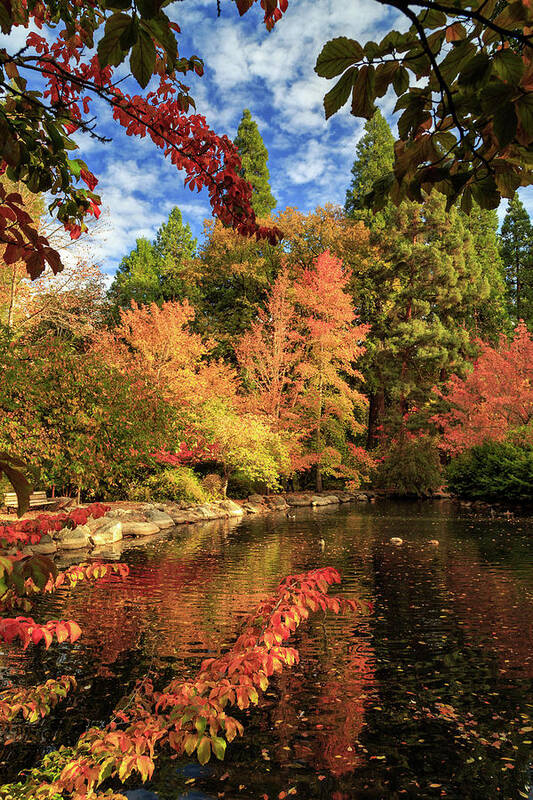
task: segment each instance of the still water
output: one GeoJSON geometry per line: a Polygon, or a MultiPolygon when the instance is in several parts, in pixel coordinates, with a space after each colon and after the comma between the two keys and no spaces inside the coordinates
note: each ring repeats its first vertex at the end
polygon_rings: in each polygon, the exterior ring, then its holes
{"type": "Polygon", "coordinates": [[[402,504],[386,503],[296,510],[295,520],[276,514],[179,528],[108,555],[130,564],[130,576],[125,580],[62,592],[39,607],[39,619],[77,619],[84,635],[74,647],[63,645],[27,650],[6,649],[0,656],[1,678],[36,684],[58,674],[75,674],[80,688],[22,742],[18,731],[0,752],[0,783],[14,777],[18,770],[38,763],[42,755],[60,744],[71,743],[90,725],[108,720],[115,704],[149,671],[161,686],[173,675],[193,676],[203,658],[221,653],[234,639],[242,618],[288,574],[327,565],[338,568],[344,578],[338,593],[372,602],[372,610],[360,615],[316,616],[301,627],[294,638],[302,663],[275,680],[258,708],[236,714],[246,727],[244,737],[227,747],[226,760],[201,767],[196,761],[161,758],[154,781],[143,788],[133,782],[125,787],[129,800],[273,800],[282,796],[323,800],[438,798],[477,800],[532,798],[533,745],[533,528],[530,521],[485,518],[458,512],[446,502],[402,504]],[[390,545],[390,537],[402,537],[402,546],[390,545]]]}

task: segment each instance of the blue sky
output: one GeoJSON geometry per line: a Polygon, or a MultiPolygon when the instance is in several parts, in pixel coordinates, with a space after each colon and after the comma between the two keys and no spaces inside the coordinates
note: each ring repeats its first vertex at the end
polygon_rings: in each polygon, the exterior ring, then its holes
{"type": "MultiPolygon", "coordinates": [[[[381,38],[392,25],[405,27],[404,18],[374,0],[359,0],[349,3],[336,0],[291,0],[285,16],[270,34],[264,27],[259,3],[241,19],[231,0],[221,0],[222,16],[217,18],[216,0],[184,0],[165,9],[183,30],[178,40],[181,55],[198,55],[205,61],[205,76],[190,78],[191,92],[196,101],[197,112],[204,115],[211,127],[234,138],[243,108],[250,108],[268,149],[272,191],[280,209],[291,205],[306,211],[328,202],[343,204],[356,144],[364,123],[350,115],[347,106],[326,123],[321,100],[332,83],[317,77],[312,69],[323,44],[333,36],[347,35],[362,41],[381,38]]],[[[133,248],[137,237],[151,238],[176,204],[196,235],[201,237],[204,219],[211,214],[206,192],[193,193],[183,185],[184,174],[176,170],[149,141],[126,136],[112,120],[108,109],[94,104],[100,118],[99,131],[114,138],[107,146],[79,136],[80,154],[98,178],[104,211],[103,222],[85,244],[92,260],[111,276],[122,258],[133,248]]],[[[379,102],[395,130],[391,114],[395,97],[388,95],[379,102]]],[[[520,194],[533,214],[533,189],[520,194]]],[[[127,75],[126,65],[121,65],[122,74],[127,75]]]]}

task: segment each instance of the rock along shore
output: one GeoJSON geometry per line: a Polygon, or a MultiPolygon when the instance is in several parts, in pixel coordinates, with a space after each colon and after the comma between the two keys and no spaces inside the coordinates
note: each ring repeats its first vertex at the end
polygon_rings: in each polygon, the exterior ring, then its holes
{"type": "Polygon", "coordinates": [[[276,512],[290,513],[290,509],[305,507],[315,508],[352,502],[371,502],[374,498],[372,492],[363,491],[354,493],[343,491],[316,493],[295,493],[280,495],[250,495],[246,500],[238,501],[227,499],[183,507],[171,502],[140,503],[126,502],[111,503],[111,508],[102,518],[89,518],[86,524],[72,528],[64,528],[56,533],[44,535],[38,543],[24,549],[25,554],[53,555],[61,551],[81,556],[88,550],[99,550],[127,538],[143,538],[177,526],[186,525],[215,520],[276,512]]]}

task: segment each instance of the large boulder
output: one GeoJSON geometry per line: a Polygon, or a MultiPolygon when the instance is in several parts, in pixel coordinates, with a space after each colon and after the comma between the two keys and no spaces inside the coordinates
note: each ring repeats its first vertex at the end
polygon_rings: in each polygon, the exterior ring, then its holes
{"type": "Polygon", "coordinates": [[[335,503],[339,503],[338,498],[331,495],[314,495],[311,499],[311,505],[315,507],[319,506],[323,506],[330,505],[335,503]]]}
{"type": "Polygon", "coordinates": [[[85,525],[80,525],[73,529],[63,528],[57,535],[56,539],[59,548],[63,550],[77,550],[86,548],[89,546],[91,533],[90,529],[85,525]]]}
{"type": "Polygon", "coordinates": [[[290,495],[286,496],[286,501],[288,505],[294,507],[298,507],[311,506],[312,502],[313,496],[309,494],[303,494],[301,495],[290,495]]]}
{"type": "Polygon", "coordinates": [[[359,493],[356,497],[357,502],[364,502],[362,503],[368,502],[369,499],[367,494],[363,493],[359,493]]]}
{"type": "Polygon", "coordinates": [[[109,524],[110,518],[106,515],[98,518],[89,518],[86,523],[87,528],[93,533],[100,528],[108,524],[109,524]]]}
{"type": "Polygon", "coordinates": [[[229,515],[223,510],[219,504],[209,503],[205,503],[198,506],[193,511],[202,518],[210,520],[223,518],[229,515]]]}
{"type": "Polygon", "coordinates": [[[345,503],[352,502],[355,500],[355,496],[353,493],[347,492],[337,492],[336,494],[338,498],[340,503],[345,503]]]}
{"type": "Polygon", "coordinates": [[[123,537],[122,524],[121,520],[107,519],[104,518],[104,523],[91,532],[91,540],[94,546],[105,546],[120,541],[123,537]]]}
{"type": "Polygon", "coordinates": [[[285,498],[278,495],[276,495],[265,498],[269,508],[276,511],[284,511],[288,508],[288,504],[285,498]]]}
{"type": "Polygon", "coordinates": [[[121,520],[122,526],[122,532],[123,536],[131,536],[140,537],[153,534],[159,532],[159,526],[153,522],[132,520],[126,518],[121,520]]]}
{"type": "Polygon", "coordinates": [[[41,538],[39,542],[31,545],[31,550],[34,555],[51,555],[57,552],[58,547],[56,543],[49,534],[44,534],[41,538]]]}
{"type": "Polygon", "coordinates": [[[219,505],[226,512],[229,517],[239,517],[244,515],[244,510],[239,504],[229,499],[227,499],[220,502],[219,505]]]}
{"type": "Polygon", "coordinates": [[[256,494],[252,494],[248,496],[247,501],[255,505],[259,504],[260,505],[264,503],[264,498],[262,495],[256,494]]]}
{"type": "Polygon", "coordinates": [[[174,526],[174,521],[172,517],[168,514],[163,511],[154,508],[145,512],[146,521],[155,523],[160,529],[166,529],[174,526]]]}
{"type": "Polygon", "coordinates": [[[245,501],[242,506],[246,513],[253,514],[263,513],[266,510],[265,505],[249,501],[245,501]]]}

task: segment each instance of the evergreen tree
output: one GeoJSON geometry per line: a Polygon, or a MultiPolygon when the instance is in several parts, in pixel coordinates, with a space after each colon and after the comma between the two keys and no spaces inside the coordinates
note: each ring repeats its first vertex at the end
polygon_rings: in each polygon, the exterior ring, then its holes
{"type": "Polygon", "coordinates": [[[497,210],[482,209],[475,202],[469,214],[460,213],[463,226],[470,234],[483,284],[480,298],[474,304],[468,326],[486,341],[497,341],[501,333],[509,331],[509,316],[507,307],[504,268],[501,256],[498,234],[499,223],[497,210]]]}
{"type": "Polygon", "coordinates": [[[349,188],[346,193],[345,212],[349,217],[356,219],[363,219],[372,223],[372,228],[376,224],[382,223],[384,218],[383,212],[374,216],[369,210],[357,208],[359,203],[372,188],[375,181],[383,177],[392,170],[394,161],[394,137],[386,120],[378,108],[372,118],[365,123],[364,132],[357,144],[355,160],[351,170],[352,178],[349,188]]]}
{"type": "Polygon", "coordinates": [[[159,228],[154,242],[144,239],[138,239],[134,250],[122,259],[107,296],[113,306],[116,317],[118,308],[130,307],[132,299],[139,304],[160,303],[167,301],[179,301],[187,298],[193,302],[197,298],[192,264],[196,254],[197,242],[193,237],[188,223],[184,225],[180,210],[175,206],[170,213],[168,221],[159,228]]]}
{"type": "Polygon", "coordinates": [[[500,241],[501,245],[501,254],[504,266],[510,315],[514,321],[523,319],[531,330],[533,323],[533,228],[528,214],[517,193],[509,203],[507,213],[502,224],[500,241]]]}
{"type": "Polygon", "coordinates": [[[483,295],[488,292],[470,235],[465,229],[456,208],[446,213],[444,196],[434,193],[422,205],[405,201],[396,211],[392,224],[380,234],[380,247],[387,265],[376,272],[375,278],[381,292],[380,313],[376,316],[369,337],[373,345],[369,353],[369,370],[372,382],[383,396],[387,397],[389,427],[393,430],[413,409],[422,409],[431,395],[432,386],[460,368],[470,350],[469,322],[474,305],[487,298],[483,295]]]}
{"type": "Polygon", "coordinates": [[[252,207],[258,217],[267,217],[277,204],[271,191],[269,171],[267,166],[268,154],[256,122],[252,118],[251,113],[248,109],[244,109],[243,113],[234,142],[240,153],[242,164],[242,173],[245,178],[252,186],[252,207]]]}

